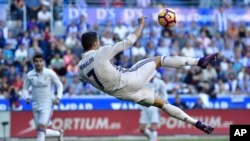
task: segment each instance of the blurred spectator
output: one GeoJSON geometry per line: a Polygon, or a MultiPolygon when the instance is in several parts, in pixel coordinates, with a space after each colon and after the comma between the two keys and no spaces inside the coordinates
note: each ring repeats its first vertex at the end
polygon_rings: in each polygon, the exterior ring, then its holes
{"type": "Polygon", "coordinates": [[[250,30],[247,30],[246,37],[243,38],[243,42],[245,46],[250,46],[250,30]]]}
{"type": "Polygon", "coordinates": [[[70,64],[73,60],[74,55],[72,53],[71,49],[67,49],[66,52],[66,53],[63,58],[64,60],[64,65],[66,66],[70,64]]]}
{"type": "Polygon", "coordinates": [[[41,6],[41,1],[39,0],[25,0],[25,2],[27,9],[27,14],[28,20],[35,19],[37,19],[37,15],[38,11],[41,6]]]}
{"type": "Polygon", "coordinates": [[[14,53],[12,49],[11,48],[10,44],[6,44],[6,46],[3,50],[3,54],[7,63],[7,64],[11,64],[14,58],[14,53]]]}
{"type": "Polygon", "coordinates": [[[84,88],[83,90],[83,86],[82,82],[80,82],[77,76],[74,76],[73,81],[73,82],[69,84],[69,89],[72,89],[74,94],[77,95],[83,95],[84,93],[83,92],[84,88]]]}
{"type": "Polygon", "coordinates": [[[182,56],[191,57],[195,57],[195,51],[193,46],[192,46],[190,41],[188,41],[187,43],[186,41],[186,45],[181,49],[182,56]]]}
{"type": "Polygon", "coordinates": [[[38,25],[40,29],[44,29],[46,27],[44,26],[49,26],[49,24],[51,16],[51,12],[49,11],[48,10],[46,6],[42,6],[42,9],[39,11],[38,12],[37,17],[38,21],[38,25]]]}
{"type": "Polygon", "coordinates": [[[65,45],[69,48],[74,48],[76,45],[78,40],[77,37],[75,33],[71,33],[73,34],[68,34],[67,38],[66,36],[65,45]]]}
{"type": "Polygon", "coordinates": [[[12,31],[9,30],[8,33],[8,38],[6,40],[6,44],[9,44],[11,49],[14,50],[16,49],[18,43],[16,39],[16,38],[13,37],[13,35],[12,31]]]}
{"type": "Polygon", "coordinates": [[[229,27],[227,31],[228,34],[230,39],[236,40],[237,39],[239,34],[239,31],[238,26],[237,28],[235,23],[231,23],[230,22],[229,27]]]}
{"type": "Polygon", "coordinates": [[[22,44],[22,46],[21,44],[17,50],[16,49],[15,56],[15,61],[19,62],[20,64],[25,63],[28,59],[28,53],[27,49],[26,49],[24,44],[22,44]]]}
{"type": "Polygon", "coordinates": [[[88,95],[96,95],[101,94],[100,91],[90,84],[88,83],[86,83],[84,87],[85,89],[85,94],[88,95]]]}
{"type": "Polygon", "coordinates": [[[61,76],[64,75],[65,75],[66,72],[63,57],[62,59],[59,53],[56,53],[52,59],[51,58],[50,64],[53,69],[57,74],[61,76]]]}
{"type": "Polygon", "coordinates": [[[231,1],[233,0],[222,0],[222,5],[225,7],[230,8],[231,7],[233,2],[231,1]]]}
{"type": "Polygon", "coordinates": [[[217,73],[215,69],[215,68],[210,65],[208,65],[207,69],[203,69],[202,71],[201,80],[204,81],[210,82],[214,80],[217,80],[217,73]]]}
{"type": "MultiPolygon", "coordinates": [[[[161,26],[160,27],[158,21],[151,21],[153,22],[151,26],[151,30],[155,32],[156,33],[156,37],[159,38],[160,38],[162,33],[162,29],[161,26]]],[[[132,27],[135,27],[136,22],[135,21],[133,22],[134,26],[132,27]]],[[[132,28],[130,31],[132,32],[132,28]]],[[[170,33],[169,35],[171,36],[170,33]]]]}
{"type": "Polygon", "coordinates": [[[115,7],[123,7],[124,3],[122,0],[112,0],[112,6],[115,7]]]}
{"type": "Polygon", "coordinates": [[[24,35],[22,39],[21,40],[21,45],[22,43],[25,47],[25,49],[28,49],[31,44],[31,40],[29,36],[29,32],[24,32],[24,35]]]}
{"type": "Polygon", "coordinates": [[[13,88],[14,88],[19,91],[20,90],[22,89],[23,85],[23,80],[21,76],[22,75],[17,74],[19,75],[16,75],[12,83],[13,88]]]}
{"type": "Polygon", "coordinates": [[[213,41],[211,41],[211,42],[207,48],[205,48],[205,53],[207,54],[211,54],[215,52],[219,52],[219,49],[215,46],[215,42],[213,41]]]}
{"type": "Polygon", "coordinates": [[[116,26],[114,28],[114,33],[119,35],[119,38],[122,39],[124,38],[127,33],[127,29],[124,25],[123,26],[121,22],[118,22],[116,26]]]}
{"type": "Polygon", "coordinates": [[[76,58],[81,58],[81,55],[83,51],[83,47],[81,46],[81,42],[79,41],[78,40],[76,45],[72,50],[73,54],[76,56],[78,57],[76,58]]]}
{"type": "Polygon", "coordinates": [[[229,90],[229,86],[228,83],[227,83],[221,79],[219,79],[215,85],[215,93],[218,95],[224,95],[228,94],[229,90]]]}
{"type": "Polygon", "coordinates": [[[33,29],[30,33],[30,36],[32,39],[41,40],[42,38],[43,37],[41,32],[40,32],[38,27],[35,27],[34,30],[33,29]]]}
{"type": "MultiPolygon", "coordinates": [[[[221,50],[225,48],[225,42],[223,38],[220,33],[216,33],[212,39],[213,39],[214,45],[214,46],[218,48],[218,50],[221,50]]],[[[211,43],[213,44],[212,41],[211,43]]],[[[211,47],[211,44],[210,45],[211,47]]]]}
{"type": "Polygon", "coordinates": [[[77,28],[76,24],[74,20],[72,20],[67,30],[68,33],[71,34],[73,33],[76,34],[78,33],[78,26],[77,28]]]}
{"type": "Polygon", "coordinates": [[[153,57],[157,55],[156,48],[152,42],[148,42],[146,45],[146,46],[145,50],[146,48],[147,57],[153,57]]]}
{"type": "Polygon", "coordinates": [[[244,5],[249,6],[250,6],[250,0],[244,0],[244,5]]]}
{"type": "Polygon", "coordinates": [[[23,18],[23,12],[24,0],[14,0],[13,3],[12,2],[10,8],[11,12],[11,16],[12,20],[22,20],[23,18]]]}
{"type": "Polygon", "coordinates": [[[137,41],[133,47],[131,49],[132,61],[135,62],[136,62],[143,59],[143,57],[144,59],[146,55],[146,51],[144,47],[142,46],[140,41],[137,41]]]}
{"type": "Polygon", "coordinates": [[[211,44],[211,40],[208,36],[206,32],[207,31],[202,30],[204,31],[201,31],[201,35],[202,36],[198,37],[197,41],[201,43],[201,48],[207,49],[206,48],[211,44]]]}
{"type": "Polygon", "coordinates": [[[67,93],[69,91],[68,87],[69,89],[69,80],[66,80],[68,79],[64,76],[61,76],[60,79],[63,85],[63,94],[67,93]]]}
{"type": "Polygon", "coordinates": [[[194,36],[198,36],[200,28],[199,30],[200,27],[196,24],[198,23],[194,21],[192,21],[190,25],[191,26],[186,26],[185,29],[186,32],[194,36]]]}
{"type": "Polygon", "coordinates": [[[63,19],[62,18],[62,2],[64,1],[60,0],[54,0],[53,3],[53,17],[55,21],[63,19]]]}
{"type": "Polygon", "coordinates": [[[75,94],[73,89],[72,88],[68,88],[70,89],[66,92],[65,93],[63,96],[63,98],[72,98],[76,97],[76,94],[75,94]]]}
{"type": "Polygon", "coordinates": [[[44,42],[45,41],[49,42],[51,38],[51,35],[49,26],[46,26],[43,33],[42,34],[44,42]]]}
{"type": "Polygon", "coordinates": [[[24,32],[23,28],[23,24],[21,20],[17,20],[16,23],[16,24],[13,31],[13,37],[19,37],[17,36],[24,32]]]}
{"type": "Polygon", "coordinates": [[[195,103],[195,105],[191,108],[194,109],[204,109],[204,107],[203,102],[201,98],[198,98],[195,103]]]}
{"type": "Polygon", "coordinates": [[[87,5],[86,0],[73,0],[75,1],[75,5],[80,8],[84,8],[88,6],[87,5]]]}
{"type": "Polygon", "coordinates": [[[103,32],[103,35],[100,40],[101,40],[101,43],[102,41],[104,45],[113,45],[114,43],[112,37],[112,33],[109,31],[107,30],[103,32]]]}
{"type": "Polygon", "coordinates": [[[228,59],[228,60],[233,61],[234,55],[233,46],[234,48],[234,41],[233,41],[228,38],[227,37],[225,44],[225,48],[224,48],[221,50],[221,54],[228,59]]]}
{"type": "Polygon", "coordinates": [[[37,22],[35,18],[32,18],[29,22],[28,20],[27,27],[28,32],[29,31],[33,31],[37,26],[37,22]]]}
{"type": "Polygon", "coordinates": [[[21,110],[21,105],[20,107],[21,104],[19,100],[20,96],[18,93],[17,89],[15,87],[11,86],[9,89],[9,98],[10,104],[9,102],[11,110],[16,110],[14,111],[18,110],[21,110]]]}
{"type": "Polygon", "coordinates": [[[1,80],[0,87],[0,91],[4,98],[8,98],[9,92],[9,87],[8,78],[5,76],[3,76],[1,80]]]}
{"type": "Polygon", "coordinates": [[[181,101],[181,99],[179,95],[176,95],[175,98],[175,100],[173,104],[171,104],[181,109],[188,109],[188,107],[185,102],[181,101]]]}
{"type": "Polygon", "coordinates": [[[72,62],[71,60],[70,64],[68,64],[66,68],[67,70],[67,74],[65,75],[70,76],[72,76],[70,77],[77,75],[78,71],[78,66],[77,65],[79,60],[74,56],[73,55],[72,62]]]}
{"type": "Polygon", "coordinates": [[[151,4],[151,0],[137,0],[137,6],[140,7],[149,7],[151,4]]]}
{"type": "Polygon", "coordinates": [[[161,39],[159,45],[156,50],[157,50],[157,54],[163,56],[170,56],[171,50],[170,51],[170,46],[167,46],[166,41],[166,40],[161,39]]]}
{"type": "Polygon", "coordinates": [[[34,39],[33,38],[33,43],[32,44],[28,50],[28,56],[29,60],[32,60],[33,59],[34,55],[39,53],[42,54],[43,52],[41,49],[39,45],[38,40],[34,39]]]}
{"type": "Polygon", "coordinates": [[[230,73],[228,79],[227,84],[228,82],[229,87],[229,91],[231,95],[232,94],[236,92],[237,85],[238,81],[236,78],[235,74],[234,73],[230,73]]]}
{"type": "Polygon", "coordinates": [[[226,32],[228,28],[228,14],[224,11],[224,7],[220,7],[219,10],[215,15],[215,21],[217,25],[217,29],[219,32],[224,34],[226,32]]]}
{"type": "Polygon", "coordinates": [[[4,48],[6,41],[3,35],[3,33],[4,32],[0,31],[0,49],[3,48],[4,48]]]}

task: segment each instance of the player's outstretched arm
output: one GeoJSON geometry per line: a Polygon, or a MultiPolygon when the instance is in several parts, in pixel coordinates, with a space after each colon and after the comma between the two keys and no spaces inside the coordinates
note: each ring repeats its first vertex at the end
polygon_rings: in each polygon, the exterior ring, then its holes
{"type": "Polygon", "coordinates": [[[105,56],[109,59],[113,58],[116,55],[122,51],[132,46],[136,41],[141,34],[145,21],[145,17],[143,16],[139,18],[138,19],[138,24],[139,24],[134,31],[135,32],[133,32],[126,37],[126,38],[112,46],[106,46],[100,50],[106,55],[105,56]]]}
{"type": "Polygon", "coordinates": [[[137,28],[134,30],[133,34],[136,35],[137,39],[140,37],[143,27],[145,23],[145,18],[147,18],[143,16],[139,18],[138,19],[138,24],[139,24],[137,28]]]}

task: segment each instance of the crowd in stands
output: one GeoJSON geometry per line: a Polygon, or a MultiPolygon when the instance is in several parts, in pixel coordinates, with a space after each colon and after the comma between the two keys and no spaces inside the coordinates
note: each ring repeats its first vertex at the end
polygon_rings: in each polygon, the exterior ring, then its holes
{"type": "MultiPolygon", "coordinates": [[[[210,25],[202,25],[195,22],[188,23],[178,22],[175,27],[170,29],[162,28],[156,21],[146,23],[140,38],[131,48],[126,50],[118,55],[112,60],[115,65],[120,65],[124,67],[130,67],[136,62],[147,57],[152,57],[158,55],[170,56],[175,55],[194,57],[198,58],[214,52],[220,52],[220,56],[215,63],[204,70],[198,67],[184,67],[179,69],[167,68],[162,68],[158,70],[166,84],[168,94],[198,94],[203,93],[215,98],[219,95],[233,95],[250,94],[250,27],[245,23],[234,23],[229,21],[225,21],[221,18],[210,25]]],[[[87,83],[80,82],[77,76],[77,64],[83,51],[80,39],[82,33],[89,31],[96,31],[99,35],[100,41],[102,45],[111,44],[115,44],[132,32],[137,23],[133,21],[129,24],[125,25],[119,21],[115,24],[107,21],[105,25],[100,25],[96,24],[90,25],[84,16],[76,20],[72,20],[69,25],[65,25],[67,29],[63,36],[55,36],[49,27],[51,15],[52,16],[56,19],[60,19],[60,15],[56,14],[52,15],[45,0],[43,3],[31,0],[24,0],[29,7],[27,30],[23,30],[23,23],[20,17],[20,12],[12,12],[15,21],[15,25],[12,29],[7,26],[5,21],[0,21],[0,97],[7,98],[15,94],[20,95],[26,73],[33,68],[32,63],[32,57],[37,53],[43,53],[47,68],[51,68],[59,75],[64,87],[64,97],[72,97],[82,95],[101,95],[103,93],[87,83]]],[[[22,6],[22,0],[14,1],[20,4],[12,4],[22,6]]],[[[60,5],[56,0],[55,5],[60,5]]],[[[223,7],[221,10],[223,14],[223,7]]]]}

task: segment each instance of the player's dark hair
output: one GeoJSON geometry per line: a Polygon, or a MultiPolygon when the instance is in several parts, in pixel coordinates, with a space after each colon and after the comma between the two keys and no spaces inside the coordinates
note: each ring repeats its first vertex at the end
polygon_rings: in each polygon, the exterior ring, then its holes
{"type": "Polygon", "coordinates": [[[81,38],[81,42],[84,49],[86,51],[90,50],[94,43],[95,42],[98,40],[98,37],[96,32],[87,32],[83,34],[82,34],[81,38]]]}
{"type": "Polygon", "coordinates": [[[40,58],[43,59],[43,54],[37,53],[39,54],[35,54],[33,58],[33,62],[36,58],[40,58]]]}

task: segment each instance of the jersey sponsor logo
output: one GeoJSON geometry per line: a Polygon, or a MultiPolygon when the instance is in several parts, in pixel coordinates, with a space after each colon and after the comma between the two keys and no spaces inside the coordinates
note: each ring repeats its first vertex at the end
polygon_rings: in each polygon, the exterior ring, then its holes
{"type": "Polygon", "coordinates": [[[90,59],[81,65],[80,66],[81,71],[82,70],[92,63],[94,60],[94,58],[92,56],[90,59]]]}

